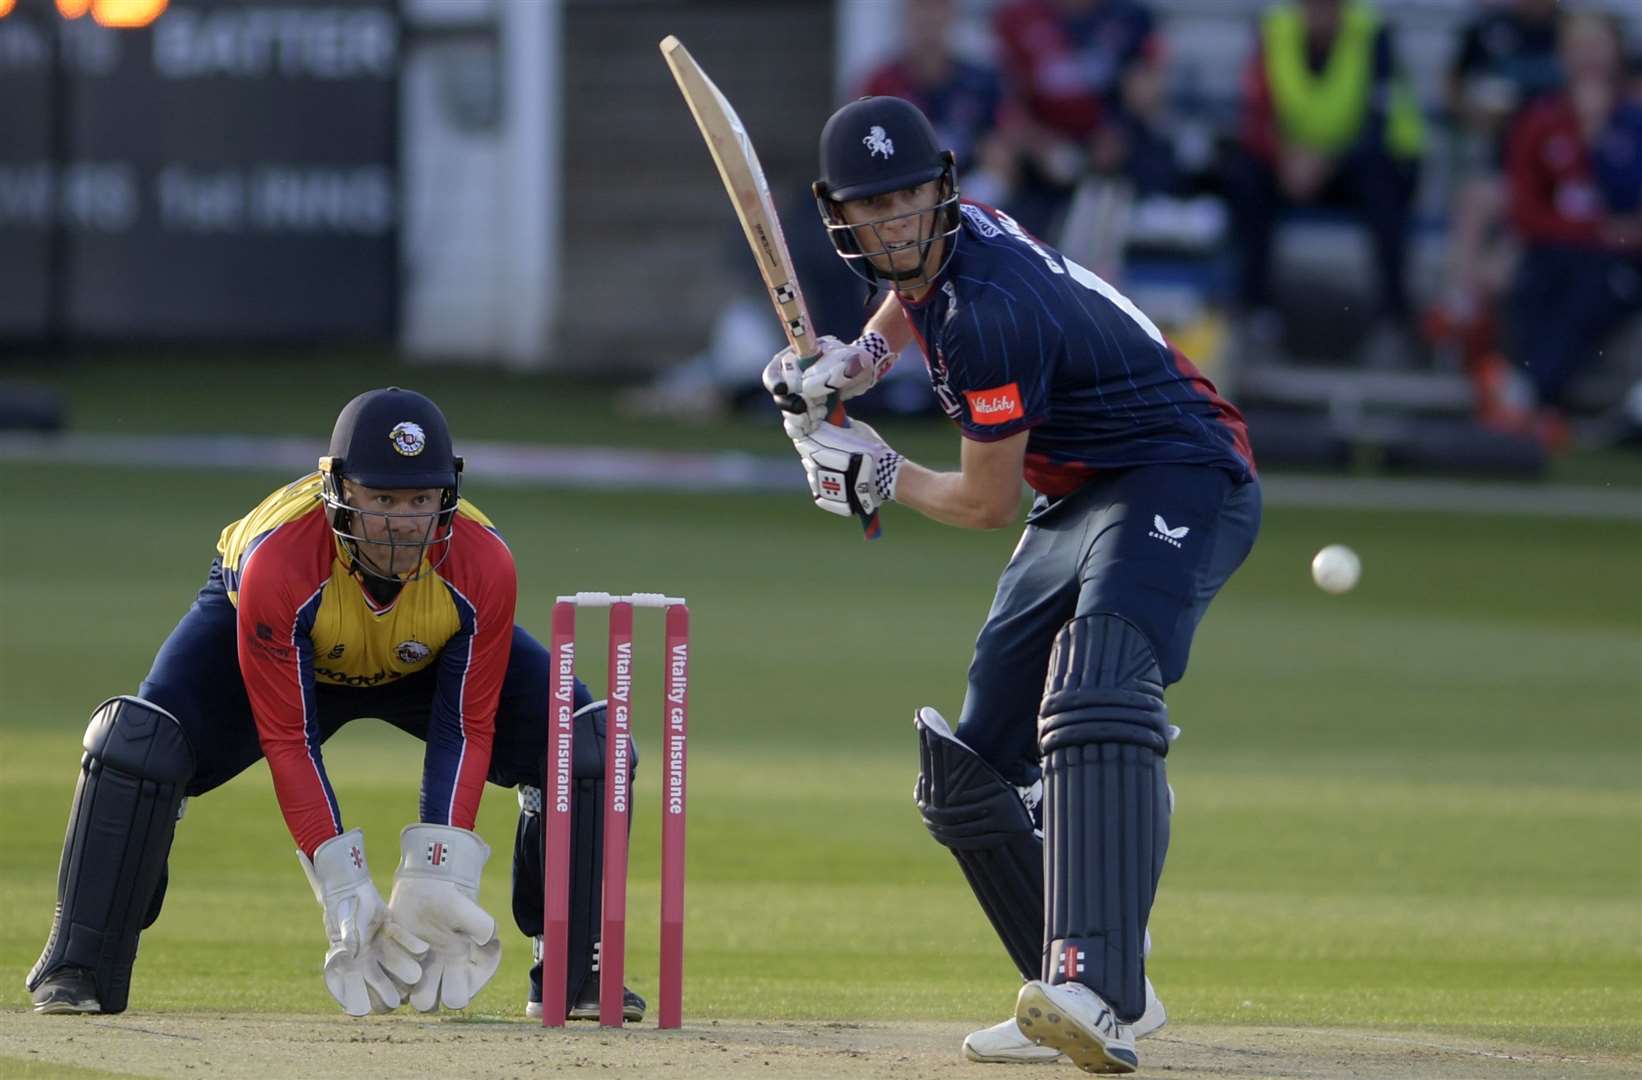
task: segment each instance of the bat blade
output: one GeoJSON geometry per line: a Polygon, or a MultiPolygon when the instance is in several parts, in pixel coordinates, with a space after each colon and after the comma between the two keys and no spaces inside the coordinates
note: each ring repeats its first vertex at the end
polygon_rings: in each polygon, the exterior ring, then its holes
{"type": "MultiPolygon", "coordinates": [[[[668,35],[659,46],[712,157],[757,262],[769,296],[796,359],[794,370],[789,373],[788,385],[796,385],[801,372],[820,357],[810,316],[796,275],[764,173],[746,128],[729,101],[675,36],[668,35]]],[[[842,427],[849,424],[840,399],[829,401],[829,421],[842,427]]],[[[874,539],[881,533],[877,512],[860,516],[867,538],[874,539]]]]}
{"type": "Polygon", "coordinates": [[[790,257],[766,178],[747,131],[732,105],[675,36],[662,40],[661,49],[715,163],[769,291],[770,300],[781,318],[784,334],[805,367],[819,356],[808,311],[790,257]]]}

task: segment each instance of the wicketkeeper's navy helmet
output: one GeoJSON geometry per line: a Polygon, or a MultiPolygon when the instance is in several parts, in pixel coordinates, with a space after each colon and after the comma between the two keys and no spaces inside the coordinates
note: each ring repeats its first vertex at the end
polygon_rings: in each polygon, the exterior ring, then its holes
{"type": "Polygon", "coordinates": [[[959,219],[954,153],[940,147],[933,126],[915,104],[896,97],[876,96],[859,98],[836,111],[823,128],[820,140],[821,177],[812,185],[818,207],[835,248],[854,272],[875,286],[882,277],[903,285],[926,284],[939,273],[940,267],[930,269],[921,261],[918,269],[897,273],[880,272],[866,257],[856,239],[855,229],[874,229],[894,217],[853,225],[846,223],[838,203],[888,193],[941,180],[936,205],[920,214],[917,245],[925,256],[939,235],[947,238],[942,263],[951,257],[959,219]]]}
{"type": "Polygon", "coordinates": [[[427,526],[413,544],[425,553],[430,546],[440,547],[427,569],[435,569],[448,554],[452,519],[458,504],[462,459],[454,454],[448,426],[439,407],[424,395],[394,386],[365,392],[349,402],[340,413],[333,430],[328,454],[319,460],[323,498],[332,528],[361,569],[378,577],[410,581],[421,573],[420,566],[407,577],[383,573],[369,558],[361,558],[359,543],[399,545],[391,528],[382,530],[387,538],[362,536],[364,518],[426,518],[427,526]],[[438,511],[429,514],[397,515],[364,509],[347,503],[343,480],[374,489],[441,489],[438,511]]]}

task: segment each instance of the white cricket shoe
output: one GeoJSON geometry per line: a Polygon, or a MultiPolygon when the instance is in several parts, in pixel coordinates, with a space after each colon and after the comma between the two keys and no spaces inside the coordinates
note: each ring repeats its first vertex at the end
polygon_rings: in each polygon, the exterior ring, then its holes
{"type": "Polygon", "coordinates": [[[1053,985],[1034,979],[1023,986],[1017,999],[1016,1020],[1021,1030],[1036,1041],[1059,1050],[1081,1069],[1089,1073],[1122,1074],[1133,1072],[1138,1066],[1133,1026],[1120,1023],[1107,1003],[1093,991],[1076,982],[1053,985]]]}
{"type": "MultiPolygon", "coordinates": [[[[991,1027],[973,1032],[963,1041],[963,1054],[968,1060],[981,1063],[1016,1064],[1039,1064],[1059,1060],[1060,1051],[1052,1047],[1038,1044],[1024,1034],[1015,1018],[1011,1017],[991,1027]]],[[[1166,1011],[1148,977],[1145,981],[1146,1005],[1144,1013],[1133,1026],[1135,1040],[1146,1038],[1164,1027],[1167,1021],[1166,1011]]]]}
{"type": "Polygon", "coordinates": [[[1142,1015],[1133,1026],[1135,1040],[1147,1038],[1163,1028],[1167,1022],[1167,1013],[1148,976],[1145,980],[1145,1008],[1142,1015]]]}
{"type": "Polygon", "coordinates": [[[963,1056],[972,1062],[1007,1064],[1039,1064],[1053,1062],[1061,1057],[1060,1051],[1052,1047],[1039,1045],[1022,1032],[1013,1016],[995,1025],[970,1033],[963,1041],[963,1056]]]}

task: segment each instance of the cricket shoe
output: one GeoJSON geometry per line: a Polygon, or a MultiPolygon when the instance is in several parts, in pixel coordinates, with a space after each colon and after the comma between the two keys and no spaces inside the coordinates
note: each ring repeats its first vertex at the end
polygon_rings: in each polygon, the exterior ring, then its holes
{"type": "MultiPolygon", "coordinates": [[[[1050,1046],[1040,1045],[1025,1035],[1013,1016],[997,1025],[971,1033],[963,1042],[963,1054],[968,1060],[981,1063],[1016,1064],[1050,1063],[1060,1058],[1060,1051],[1050,1046]]],[[[1133,1026],[1135,1040],[1146,1038],[1162,1028],[1167,1022],[1166,1012],[1148,977],[1145,982],[1146,1010],[1133,1026]]]]}
{"type": "MultiPolygon", "coordinates": [[[[589,980],[592,985],[590,991],[581,995],[576,1004],[567,1011],[567,1020],[590,1020],[595,1021],[599,1019],[599,1004],[596,980],[589,980]]],[[[648,1003],[639,995],[629,988],[624,987],[623,1000],[623,1018],[625,1022],[638,1022],[644,1019],[648,1003]]],[[[530,999],[526,1002],[525,1012],[526,1018],[541,1019],[543,1011],[541,1000],[530,999]]]]}
{"type": "Polygon", "coordinates": [[[971,1033],[964,1039],[962,1047],[964,1057],[972,1062],[1004,1064],[1039,1064],[1057,1061],[1062,1055],[1055,1047],[1038,1044],[1024,1034],[1013,1016],[995,1025],[971,1033]]]}
{"type": "MultiPolygon", "coordinates": [[[[567,1020],[599,1020],[599,977],[596,969],[589,975],[575,1001],[567,1011],[567,1020]]],[[[529,991],[525,1008],[526,1018],[539,1019],[543,1016],[541,985],[542,975],[542,964],[539,957],[529,971],[529,991]]],[[[647,1007],[646,1001],[631,989],[623,987],[623,1019],[627,1022],[643,1021],[647,1007]]]]}
{"type": "Polygon", "coordinates": [[[1051,984],[1036,979],[1023,985],[1017,1000],[1016,1021],[1022,1032],[1039,1043],[1061,1051],[1086,1073],[1125,1074],[1138,1068],[1134,1027],[1120,1022],[1108,1004],[1096,993],[1080,983],[1051,984]]]}
{"type": "MultiPolygon", "coordinates": [[[[586,982],[577,1001],[569,1010],[567,1016],[568,1020],[598,1020],[600,1012],[598,978],[595,972],[586,982]]],[[[625,1022],[642,1022],[648,1005],[643,998],[631,989],[623,986],[622,1016],[625,1022]]]]}
{"type": "Polygon", "coordinates": [[[33,1011],[43,1014],[71,1014],[98,1013],[102,1011],[92,972],[84,967],[69,966],[60,968],[46,976],[32,992],[33,1011]]]}

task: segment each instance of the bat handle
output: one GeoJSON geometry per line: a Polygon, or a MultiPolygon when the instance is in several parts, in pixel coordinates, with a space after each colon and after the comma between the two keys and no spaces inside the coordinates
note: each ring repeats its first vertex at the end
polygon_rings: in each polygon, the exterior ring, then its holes
{"type": "MultiPolygon", "coordinates": [[[[862,526],[865,540],[871,541],[879,539],[883,535],[878,511],[856,515],[862,526]]],[[[829,399],[828,422],[840,427],[849,427],[849,422],[841,398],[835,393],[829,399]]]]}

